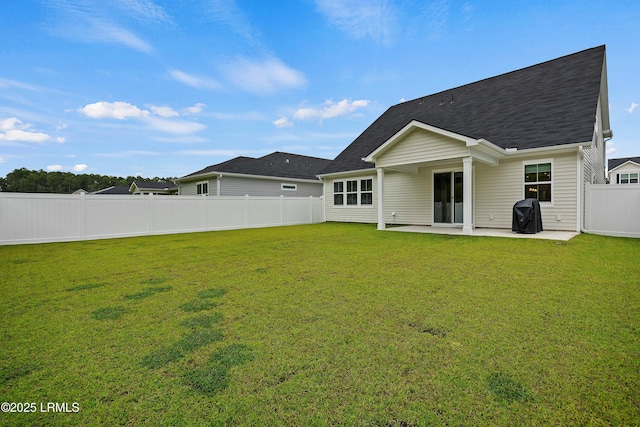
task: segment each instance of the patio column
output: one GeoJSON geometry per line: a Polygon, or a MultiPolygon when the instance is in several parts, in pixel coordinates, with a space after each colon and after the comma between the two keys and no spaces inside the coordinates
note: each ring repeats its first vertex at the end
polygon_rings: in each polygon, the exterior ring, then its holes
{"type": "Polygon", "coordinates": [[[384,208],[383,210],[384,202],[384,172],[382,168],[377,168],[377,178],[378,210],[378,221],[377,230],[385,230],[384,213],[384,208]]]}
{"type": "Polygon", "coordinates": [[[462,230],[463,234],[472,234],[472,219],[473,214],[472,197],[473,192],[472,185],[473,182],[472,177],[472,167],[473,161],[472,157],[463,158],[463,226],[462,230]]]}

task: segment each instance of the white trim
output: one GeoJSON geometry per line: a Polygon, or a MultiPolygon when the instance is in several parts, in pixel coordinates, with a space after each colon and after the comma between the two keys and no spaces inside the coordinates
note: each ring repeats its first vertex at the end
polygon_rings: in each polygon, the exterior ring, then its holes
{"type": "Polygon", "coordinates": [[[293,182],[306,183],[310,183],[321,184],[322,182],[318,179],[289,178],[282,176],[272,176],[256,175],[237,173],[231,173],[225,172],[213,171],[211,172],[204,173],[197,175],[193,175],[176,179],[176,182],[186,182],[209,177],[216,177],[221,178],[224,176],[244,178],[253,179],[258,179],[282,181],[285,180],[293,182]]]}
{"type": "Polygon", "coordinates": [[[370,168],[354,170],[350,170],[317,175],[321,179],[325,178],[330,179],[342,179],[341,177],[347,178],[354,175],[367,174],[367,175],[371,174],[375,172],[375,167],[370,168]]]}
{"type": "Polygon", "coordinates": [[[337,193],[333,189],[333,194],[332,207],[337,209],[360,208],[364,208],[369,209],[373,207],[373,197],[375,192],[373,186],[373,176],[358,176],[354,177],[349,177],[331,180],[331,184],[335,190],[335,184],[339,182],[343,182],[343,191],[337,193]],[[364,193],[371,193],[371,204],[362,204],[362,186],[360,182],[364,180],[371,180],[371,191],[364,191],[364,193]],[[356,181],[356,191],[347,192],[347,181],[356,181]],[[356,194],[357,204],[347,204],[347,198],[348,194],[356,194]],[[343,194],[343,204],[335,204],[335,194],[343,194]]]}
{"type": "Polygon", "coordinates": [[[478,145],[478,140],[472,138],[429,125],[423,123],[416,120],[413,120],[363,159],[367,162],[375,163],[377,157],[383,153],[409,133],[415,129],[421,129],[435,133],[453,139],[464,142],[467,146],[478,145]]]}
{"type": "Polygon", "coordinates": [[[541,207],[547,206],[548,207],[553,207],[555,202],[555,181],[554,158],[549,158],[545,159],[540,159],[522,160],[521,187],[522,199],[526,198],[524,187],[528,184],[525,181],[525,170],[527,165],[537,165],[546,163],[550,163],[551,169],[551,179],[550,183],[551,187],[551,201],[539,201],[541,207]]]}
{"type": "Polygon", "coordinates": [[[201,196],[208,196],[209,194],[209,186],[210,182],[208,181],[198,181],[200,182],[196,182],[196,195],[201,196]],[[198,193],[198,187],[201,186],[203,185],[201,184],[206,184],[206,187],[207,191],[205,192],[201,190],[201,193],[198,193]]]}
{"type": "Polygon", "coordinates": [[[623,163],[615,167],[608,172],[611,173],[615,171],[620,168],[629,164],[632,164],[640,168],[640,164],[631,160],[628,160],[623,163]]]}

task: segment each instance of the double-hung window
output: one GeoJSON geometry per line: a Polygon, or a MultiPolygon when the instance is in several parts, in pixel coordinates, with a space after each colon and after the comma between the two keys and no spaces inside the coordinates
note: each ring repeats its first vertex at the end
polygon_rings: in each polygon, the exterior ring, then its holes
{"type": "Polygon", "coordinates": [[[619,173],[618,176],[618,183],[621,184],[638,184],[639,182],[639,174],[640,173],[637,172],[633,173],[619,173]]]}
{"type": "Polygon", "coordinates": [[[196,184],[196,194],[199,195],[207,196],[208,194],[208,182],[204,181],[206,182],[200,182],[196,184]]]}
{"type": "Polygon", "coordinates": [[[372,178],[364,178],[360,179],[350,179],[339,181],[334,181],[334,206],[363,206],[372,205],[373,201],[373,191],[372,178]]]}
{"type": "Polygon", "coordinates": [[[541,202],[552,202],[552,164],[550,161],[541,163],[529,164],[524,164],[524,197],[537,199],[541,202]]]}

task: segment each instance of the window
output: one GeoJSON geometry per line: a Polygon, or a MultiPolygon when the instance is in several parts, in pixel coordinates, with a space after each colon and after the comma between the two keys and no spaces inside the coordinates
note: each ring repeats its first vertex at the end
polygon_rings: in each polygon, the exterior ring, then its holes
{"type": "Polygon", "coordinates": [[[334,206],[351,205],[349,206],[369,205],[373,205],[373,191],[372,178],[366,178],[364,179],[353,179],[342,181],[334,181],[334,206]]]}
{"type": "Polygon", "coordinates": [[[636,172],[637,173],[619,173],[618,176],[618,182],[621,184],[638,184],[639,182],[639,176],[640,174],[636,172]]]}
{"type": "Polygon", "coordinates": [[[281,186],[281,190],[284,191],[297,191],[297,184],[288,184],[282,183],[281,186]]]}
{"type": "Polygon", "coordinates": [[[340,181],[336,182],[334,182],[334,205],[343,205],[344,203],[344,182],[340,181]]]}
{"type": "Polygon", "coordinates": [[[524,198],[534,198],[542,202],[552,202],[552,165],[551,161],[546,163],[530,164],[524,164],[524,198]]]}
{"type": "Polygon", "coordinates": [[[198,182],[196,186],[196,194],[199,195],[207,196],[208,194],[208,182],[198,182]]]}

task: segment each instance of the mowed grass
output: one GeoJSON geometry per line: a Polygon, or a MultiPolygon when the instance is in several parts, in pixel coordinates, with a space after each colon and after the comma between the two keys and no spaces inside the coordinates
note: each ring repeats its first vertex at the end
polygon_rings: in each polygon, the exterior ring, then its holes
{"type": "Polygon", "coordinates": [[[0,401],[37,403],[37,413],[0,413],[0,425],[225,425],[494,426],[639,425],[640,413],[640,240],[581,235],[568,242],[378,232],[374,226],[353,224],[317,225],[53,244],[0,247],[0,322],[0,401]],[[41,402],[78,403],[79,413],[40,412],[41,402]]]}

